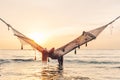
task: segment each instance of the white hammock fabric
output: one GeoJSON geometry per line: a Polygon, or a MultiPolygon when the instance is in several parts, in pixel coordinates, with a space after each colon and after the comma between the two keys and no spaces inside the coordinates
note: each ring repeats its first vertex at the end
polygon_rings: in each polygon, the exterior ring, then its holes
{"type": "MultiPolygon", "coordinates": [[[[64,55],[68,53],[74,49],[76,49],[78,46],[78,48],[84,44],[86,44],[87,47],[87,42],[88,42],[96,38],[107,26],[111,24],[119,18],[120,18],[120,16],[118,17],[109,23],[103,26],[87,32],[83,31],[83,34],[74,40],[59,48],[55,50],[53,54],[52,55],[53,57],[58,56],[59,57],[64,55]]],[[[15,29],[10,25],[6,23],[3,19],[0,18],[1,21],[5,23],[8,27],[9,28],[11,28],[15,36],[19,38],[17,39],[20,39],[21,44],[22,44],[26,43],[30,45],[37,50],[41,52],[43,52],[44,48],[42,47],[31,39],[27,37],[15,29]]]]}
{"type": "Polygon", "coordinates": [[[119,18],[120,18],[120,16],[118,17],[109,23],[101,27],[95,29],[87,32],[83,31],[83,34],[74,40],[63,46],[57,49],[56,49],[54,54],[57,55],[62,56],[66,54],[74,49],[76,49],[78,46],[78,49],[81,45],[86,44],[87,46],[87,42],[88,42],[96,38],[107,26],[111,24],[119,18]]]}
{"type": "Polygon", "coordinates": [[[42,47],[33,40],[27,37],[26,36],[15,29],[9,24],[4,21],[4,20],[0,18],[1,21],[5,23],[8,27],[8,29],[11,28],[14,34],[14,36],[15,36],[20,40],[21,44],[21,45],[28,44],[30,45],[35,49],[41,52],[45,49],[42,47]]]}

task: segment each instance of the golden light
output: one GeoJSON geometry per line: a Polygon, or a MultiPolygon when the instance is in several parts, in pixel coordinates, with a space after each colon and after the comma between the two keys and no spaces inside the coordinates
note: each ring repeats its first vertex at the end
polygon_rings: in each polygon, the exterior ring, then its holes
{"type": "Polygon", "coordinates": [[[45,34],[40,33],[36,32],[32,33],[31,34],[30,32],[29,37],[39,44],[44,44],[45,43],[47,39],[47,35],[45,34]]]}

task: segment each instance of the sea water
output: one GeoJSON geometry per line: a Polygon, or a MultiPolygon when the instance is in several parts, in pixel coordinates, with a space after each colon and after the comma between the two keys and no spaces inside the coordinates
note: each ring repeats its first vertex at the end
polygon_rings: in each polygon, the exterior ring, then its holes
{"type": "Polygon", "coordinates": [[[41,62],[41,55],[39,52],[35,52],[37,53],[37,60],[34,60],[35,51],[33,50],[0,50],[0,80],[120,80],[120,50],[78,50],[76,56],[73,51],[64,56],[64,68],[63,70],[59,70],[58,68],[58,64],[57,60],[52,60],[51,58],[47,65],[46,65],[41,62]]]}

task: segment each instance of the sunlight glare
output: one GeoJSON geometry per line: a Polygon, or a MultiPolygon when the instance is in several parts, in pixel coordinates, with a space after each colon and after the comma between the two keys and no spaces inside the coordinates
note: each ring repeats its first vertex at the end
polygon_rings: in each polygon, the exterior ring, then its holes
{"type": "Polygon", "coordinates": [[[47,36],[48,35],[40,33],[36,32],[33,32],[35,33],[31,33],[30,32],[29,37],[39,44],[44,44],[46,42],[47,36]]]}

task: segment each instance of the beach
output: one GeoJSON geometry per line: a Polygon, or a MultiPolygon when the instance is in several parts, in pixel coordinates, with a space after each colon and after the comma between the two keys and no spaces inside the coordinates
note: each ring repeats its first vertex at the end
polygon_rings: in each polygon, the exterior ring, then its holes
{"type": "Polygon", "coordinates": [[[57,60],[52,60],[51,58],[47,65],[46,65],[41,62],[41,56],[39,52],[37,52],[37,59],[35,62],[34,57],[35,50],[0,50],[0,80],[120,80],[120,50],[77,50],[77,54],[75,56],[74,51],[73,51],[64,56],[64,68],[63,70],[59,70],[58,68],[58,64],[57,60]]]}

